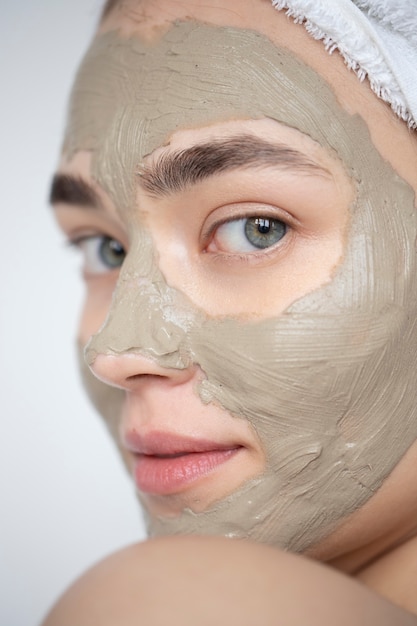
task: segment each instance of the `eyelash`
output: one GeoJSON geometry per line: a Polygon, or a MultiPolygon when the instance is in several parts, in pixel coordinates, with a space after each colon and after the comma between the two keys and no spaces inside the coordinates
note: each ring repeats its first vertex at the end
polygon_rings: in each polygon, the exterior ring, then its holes
{"type": "MultiPolygon", "coordinates": [[[[273,255],[283,244],[282,239],[288,240],[288,234],[292,229],[289,219],[280,219],[283,217],[266,209],[257,213],[250,213],[234,215],[228,219],[218,220],[207,229],[201,233],[203,244],[203,252],[209,253],[214,261],[245,263],[256,263],[273,255]],[[209,250],[210,244],[214,242],[216,235],[221,239],[220,231],[222,227],[226,230],[228,225],[235,225],[234,231],[239,230],[239,222],[242,222],[240,229],[245,222],[244,233],[247,243],[254,247],[249,251],[229,250],[209,250]],[[268,228],[277,229],[277,224],[283,224],[284,231],[276,242],[264,247],[255,245],[249,238],[246,229],[249,220],[264,220],[268,222],[268,228]]],[[[123,263],[126,254],[126,250],[119,240],[104,233],[93,233],[70,238],[68,242],[69,246],[78,250],[84,254],[84,274],[89,277],[102,275],[119,270],[123,263]],[[114,258],[104,258],[104,253],[114,258]],[[91,244],[91,249],[87,248],[87,244],[91,244]],[[108,248],[104,248],[107,242],[108,248]]],[[[233,238],[240,237],[243,233],[229,231],[225,238],[229,237],[229,247],[233,247],[233,238]]],[[[269,231],[265,234],[269,235],[269,231]]]]}

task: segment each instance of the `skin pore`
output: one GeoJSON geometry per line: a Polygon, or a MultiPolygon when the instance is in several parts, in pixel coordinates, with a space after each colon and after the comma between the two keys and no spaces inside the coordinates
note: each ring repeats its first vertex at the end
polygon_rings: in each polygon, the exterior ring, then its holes
{"type": "MultiPolygon", "coordinates": [[[[131,154],[111,152],[116,132],[127,142],[122,118],[112,127],[112,102],[104,110],[106,134],[90,123],[79,95],[75,97],[60,173],[69,178],[55,189],[58,219],[71,240],[105,234],[128,250],[106,324],[97,333],[107,316],[119,271],[98,266],[92,238],[80,244],[90,262],[85,266],[88,291],[80,335],[83,346],[95,332],[85,354],[97,377],[119,389],[110,393],[90,378],[90,392],[98,401],[115,436],[120,430],[122,452],[129,469],[134,471],[136,438],[163,431],[193,439],[204,438],[233,451],[225,473],[220,465],[193,485],[166,495],[141,493],[153,534],[196,532],[244,536],[308,553],[350,573],[360,572],[366,583],[379,577],[364,575],[365,566],[414,536],[417,498],[411,479],[416,460],[413,407],[405,392],[413,379],[404,381],[404,372],[412,370],[411,328],[399,310],[414,311],[415,299],[407,280],[413,269],[412,250],[415,234],[414,206],[416,142],[404,124],[333,56],[265,2],[244,2],[237,12],[232,4],[167,2],[124,3],[107,17],[85,76],[101,79],[100,64],[107,53],[113,63],[115,38],[135,36],[123,49],[128,69],[131,55],[140,54],[147,64],[158,63],[158,51],[174,46],[177,56],[198,40],[200,71],[183,73],[195,88],[202,74],[210,82],[203,43],[216,41],[220,49],[231,35],[241,58],[259,45],[266,60],[282,45],[276,58],[287,61],[281,75],[301,91],[288,106],[288,92],[249,92],[247,100],[226,95],[230,115],[216,93],[208,110],[169,116],[173,101],[154,119],[153,85],[148,90],[149,110],[143,107],[131,154]],[[170,186],[156,181],[164,160],[176,157],[196,159],[195,146],[209,148],[231,145],[249,148],[264,145],[265,160],[225,165],[222,170],[170,186]],[[242,220],[253,217],[272,220],[277,241],[267,248],[241,249],[248,243],[242,220]],[[312,105],[302,111],[304,82],[308,88],[319,84],[303,61],[331,84],[340,104],[316,89],[312,105]],[[392,385],[374,395],[366,378],[387,358],[378,385],[392,385]],[[88,182],[90,195],[74,202],[67,190],[81,192],[72,179],[88,182]],[[387,327],[399,329],[388,338],[380,327],[368,332],[384,312],[387,327]],[[309,405],[309,427],[293,391],[309,405]],[[279,380],[282,411],[270,400],[279,380]],[[238,374],[246,368],[256,383],[252,389],[238,374]],[[351,403],[352,382],[364,401],[351,403]],[[392,412],[401,400],[401,416],[392,424],[392,412]],[[390,248],[378,234],[390,228],[390,248]],[[240,348],[244,358],[235,358],[227,345],[240,348]],[[247,30],[255,22],[264,39],[247,30]],[[400,363],[398,379],[387,370],[400,363]],[[138,176],[117,176],[117,167],[138,176]],[[371,240],[376,257],[366,258],[371,240]],[[347,358],[334,361],[335,348],[347,358]],[[274,164],[280,149],[284,166],[274,164]],[[189,18],[212,25],[190,25],[189,18]],[[365,122],[349,117],[359,111],[365,122]],[[385,294],[374,286],[388,284],[385,294]],[[228,34],[212,26],[229,27],[228,34]],[[108,145],[96,145],[103,135],[108,145]],[[325,308],[325,316],[310,315],[325,308]],[[395,493],[396,507],[388,505],[395,493]],[[337,364],[340,380],[333,378],[337,364]],[[170,414],[164,408],[169,396],[170,414]],[[333,119],[334,129],[324,122],[333,119]]],[[[383,576],[393,590],[404,568],[398,565],[383,576]]],[[[407,598],[402,606],[417,610],[407,598]]],[[[162,66],[157,80],[166,80],[162,66]]]]}

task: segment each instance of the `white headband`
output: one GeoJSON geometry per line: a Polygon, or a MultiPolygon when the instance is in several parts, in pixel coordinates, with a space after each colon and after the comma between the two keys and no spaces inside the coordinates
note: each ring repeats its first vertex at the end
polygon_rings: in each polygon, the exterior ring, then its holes
{"type": "Polygon", "coordinates": [[[284,9],[296,22],[304,24],[307,30],[315,39],[322,40],[330,53],[337,49],[343,56],[348,67],[354,70],[361,81],[367,77],[374,92],[382,99],[389,103],[397,115],[407,122],[411,128],[417,128],[417,0],[272,0],[273,6],[279,10],[284,9]]]}

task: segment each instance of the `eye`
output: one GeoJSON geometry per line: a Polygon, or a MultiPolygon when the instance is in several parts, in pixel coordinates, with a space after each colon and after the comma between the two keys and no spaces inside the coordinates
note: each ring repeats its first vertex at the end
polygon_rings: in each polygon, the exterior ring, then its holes
{"type": "Polygon", "coordinates": [[[249,217],[229,221],[222,224],[216,229],[212,242],[215,246],[217,250],[234,253],[243,253],[270,248],[280,241],[285,235],[287,231],[287,225],[283,221],[267,217],[249,217]]]}
{"type": "Polygon", "coordinates": [[[71,242],[74,245],[80,249],[83,255],[84,261],[83,269],[86,274],[94,275],[101,274],[120,268],[122,265],[126,255],[126,251],[120,242],[108,236],[97,235],[91,236],[83,237],[71,242]]]}

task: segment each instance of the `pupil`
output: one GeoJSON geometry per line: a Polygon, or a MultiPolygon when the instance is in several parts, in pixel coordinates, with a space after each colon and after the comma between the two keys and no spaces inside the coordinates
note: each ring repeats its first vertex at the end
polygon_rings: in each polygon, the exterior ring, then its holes
{"type": "Polygon", "coordinates": [[[245,220],[244,232],[247,239],[253,246],[259,249],[265,249],[272,246],[281,240],[286,235],[287,229],[286,224],[280,220],[263,217],[252,217],[245,220]]]}
{"type": "Polygon", "coordinates": [[[123,253],[124,252],[122,247],[118,242],[114,240],[110,240],[108,245],[113,255],[118,256],[122,255],[123,253]]]}
{"type": "Polygon", "coordinates": [[[271,229],[270,220],[268,219],[261,218],[257,218],[256,221],[257,226],[260,234],[265,234],[269,233],[270,229],[271,229]]]}

